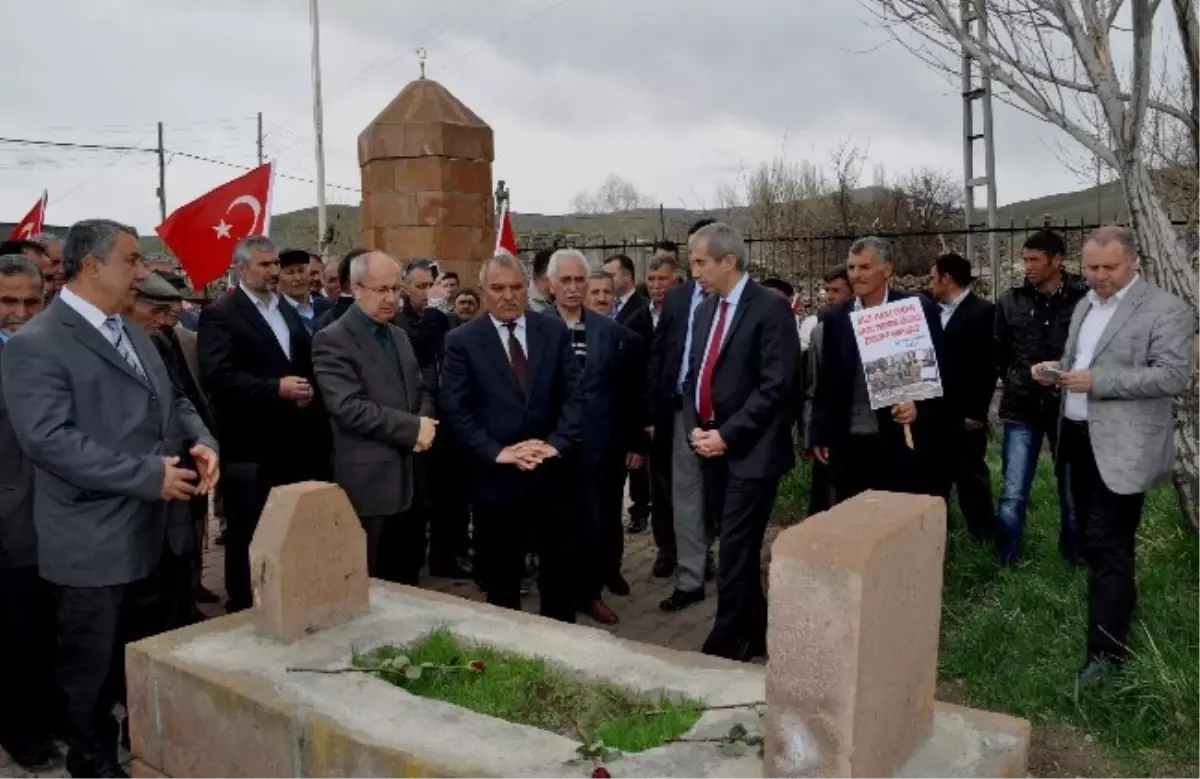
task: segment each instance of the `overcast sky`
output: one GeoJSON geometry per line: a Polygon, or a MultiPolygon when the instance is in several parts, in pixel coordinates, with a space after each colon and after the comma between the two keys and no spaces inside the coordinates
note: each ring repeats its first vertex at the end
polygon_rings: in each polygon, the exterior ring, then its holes
{"type": "MultiPolygon", "coordinates": [[[[667,207],[715,207],[718,184],[739,182],[744,171],[781,153],[825,164],[836,145],[848,140],[869,150],[865,181],[876,163],[893,175],[927,164],[961,175],[961,104],[957,90],[885,37],[855,0],[324,0],[321,21],[327,183],[357,189],[356,135],[418,71],[415,48],[428,48],[428,71],[495,129],[495,177],[507,180],[517,212],[563,213],[575,194],[615,172],[667,207]]],[[[280,173],[313,177],[308,0],[49,0],[5,3],[5,28],[29,33],[9,36],[0,54],[5,85],[0,137],[154,148],[157,121],[164,121],[166,148],[249,166],[255,163],[255,112],[264,112],[267,156],[278,160],[280,173]]],[[[110,216],[149,231],[158,221],[156,155],[43,149],[0,143],[0,220],[16,221],[48,187],[50,223],[66,224],[84,217],[110,216]]],[[[1059,132],[998,103],[995,110],[999,200],[1004,203],[1087,186],[1059,162],[1059,132]]],[[[235,169],[170,155],[166,173],[168,212],[238,173],[235,169]]],[[[280,213],[316,204],[313,184],[277,179],[273,210],[280,213]]],[[[358,192],[330,187],[329,203],[358,203],[358,192]]]]}

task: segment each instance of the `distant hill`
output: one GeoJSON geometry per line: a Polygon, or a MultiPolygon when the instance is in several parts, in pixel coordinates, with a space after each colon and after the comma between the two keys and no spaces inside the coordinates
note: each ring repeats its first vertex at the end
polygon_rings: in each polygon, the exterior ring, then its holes
{"type": "Polygon", "coordinates": [[[1053,224],[1086,225],[1128,221],[1128,212],[1119,180],[1077,191],[1057,194],[1009,204],[998,209],[999,222],[1003,226],[1011,222],[1020,224],[1027,220],[1031,223],[1039,223],[1048,215],[1053,224]]]}
{"type": "MultiPolygon", "coordinates": [[[[522,244],[551,236],[568,237],[577,242],[619,244],[623,242],[653,241],[664,235],[678,241],[685,236],[690,225],[704,216],[713,216],[744,227],[745,208],[702,211],[677,208],[654,208],[607,214],[576,214],[554,215],[531,213],[513,213],[514,228],[522,244]]],[[[1127,213],[1118,181],[1096,187],[1012,203],[998,209],[999,226],[1042,223],[1048,216],[1054,225],[1074,225],[1127,220],[1127,213]]],[[[318,244],[315,207],[272,216],[271,235],[280,246],[311,248],[318,244]]],[[[326,214],[335,234],[330,251],[336,256],[361,243],[361,231],[357,206],[330,205],[326,214]]],[[[162,253],[166,249],[155,235],[142,238],[143,249],[148,253],[162,253]]],[[[868,199],[874,191],[865,187],[856,194],[868,199]]]]}

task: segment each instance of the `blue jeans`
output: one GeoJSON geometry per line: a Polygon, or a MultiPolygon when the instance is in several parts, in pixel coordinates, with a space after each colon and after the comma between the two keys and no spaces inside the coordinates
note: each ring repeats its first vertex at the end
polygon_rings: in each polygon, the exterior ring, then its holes
{"type": "Polygon", "coordinates": [[[1003,564],[1014,564],[1020,556],[1029,496],[1037,465],[1043,438],[1048,438],[1055,461],[1055,471],[1060,512],[1059,552],[1064,558],[1073,562],[1080,556],[1075,510],[1066,464],[1063,458],[1057,456],[1057,430],[1053,428],[1044,430],[1012,422],[1004,421],[1003,426],[1002,465],[1003,479],[1002,494],[998,504],[995,524],[997,554],[1003,564]]]}

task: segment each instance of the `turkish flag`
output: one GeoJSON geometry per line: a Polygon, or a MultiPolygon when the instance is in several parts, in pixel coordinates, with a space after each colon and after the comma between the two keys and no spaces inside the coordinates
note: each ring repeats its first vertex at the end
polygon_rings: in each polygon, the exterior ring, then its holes
{"type": "Polygon", "coordinates": [[[155,231],[180,260],[194,287],[198,289],[222,276],[231,267],[234,245],[248,235],[267,235],[270,218],[270,195],[272,180],[272,163],[268,162],[246,174],[224,184],[174,211],[155,231]]]}
{"type": "Polygon", "coordinates": [[[29,240],[35,235],[42,232],[44,228],[45,211],[47,202],[47,193],[44,189],[41,197],[32,208],[14,227],[9,237],[10,240],[29,240]]]}
{"type": "Polygon", "coordinates": [[[517,245],[507,204],[506,202],[502,209],[499,226],[497,232],[495,250],[495,255],[504,252],[516,257],[517,253],[517,245]]]}

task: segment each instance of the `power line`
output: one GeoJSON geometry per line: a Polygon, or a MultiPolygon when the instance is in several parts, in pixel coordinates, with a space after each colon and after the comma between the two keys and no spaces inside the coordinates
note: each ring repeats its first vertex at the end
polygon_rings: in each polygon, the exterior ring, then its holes
{"type": "MultiPolygon", "coordinates": [[[[134,152],[158,154],[157,147],[80,143],[72,142],[0,137],[0,143],[49,148],[120,152],[126,154],[134,152]]],[[[252,169],[257,166],[236,163],[180,150],[164,149],[165,154],[171,157],[179,157],[212,164],[246,170],[252,169]]],[[[315,180],[279,172],[275,174],[278,178],[314,184],[315,180]]],[[[361,192],[359,188],[327,183],[327,187],[346,191],[361,192]]]]}

